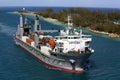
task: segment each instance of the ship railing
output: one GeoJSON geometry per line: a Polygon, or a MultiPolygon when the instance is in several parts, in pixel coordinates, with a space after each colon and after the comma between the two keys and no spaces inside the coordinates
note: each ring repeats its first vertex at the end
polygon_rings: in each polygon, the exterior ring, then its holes
{"type": "Polygon", "coordinates": [[[82,38],[91,38],[91,35],[81,35],[82,38]]]}
{"type": "Polygon", "coordinates": [[[55,39],[80,39],[82,37],[78,36],[56,36],[55,39]]]}
{"type": "Polygon", "coordinates": [[[59,32],[59,30],[40,30],[37,32],[47,32],[48,33],[59,32]]]}

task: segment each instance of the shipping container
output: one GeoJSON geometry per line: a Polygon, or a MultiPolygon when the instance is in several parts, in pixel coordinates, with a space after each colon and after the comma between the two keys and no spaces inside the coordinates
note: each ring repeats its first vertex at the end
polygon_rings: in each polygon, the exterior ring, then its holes
{"type": "Polygon", "coordinates": [[[27,38],[26,41],[26,43],[30,44],[30,46],[33,41],[33,39],[27,38]]]}

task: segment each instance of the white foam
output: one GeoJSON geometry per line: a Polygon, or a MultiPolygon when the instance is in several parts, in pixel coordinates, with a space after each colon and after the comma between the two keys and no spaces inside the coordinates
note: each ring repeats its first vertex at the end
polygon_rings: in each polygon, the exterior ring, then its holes
{"type": "Polygon", "coordinates": [[[10,26],[6,25],[2,23],[0,23],[0,33],[4,33],[8,35],[13,35],[16,31],[16,29],[10,26]]]}

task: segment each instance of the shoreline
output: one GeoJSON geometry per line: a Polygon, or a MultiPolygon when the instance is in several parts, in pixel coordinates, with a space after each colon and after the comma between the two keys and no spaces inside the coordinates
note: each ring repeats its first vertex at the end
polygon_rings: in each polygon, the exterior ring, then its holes
{"type": "MultiPolygon", "coordinates": [[[[116,38],[120,38],[120,35],[115,33],[109,33],[107,32],[94,30],[88,27],[89,28],[85,28],[88,30],[94,33],[105,35],[109,36],[107,37],[116,38]]],[[[45,20],[54,24],[61,25],[67,25],[63,23],[56,19],[54,19],[50,17],[46,18],[42,16],[39,15],[39,17],[40,17],[45,20]]],[[[24,13],[22,14],[34,16],[37,15],[33,12],[27,12],[29,13],[24,13]]],[[[11,13],[20,14],[19,12],[16,11],[14,12],[11,13]]]]}
{"type": "Polygon", "coordinates": [[[100,34],[108,35],[111,34],[107,32],[94,30],[90,28],[88,28],[86,29],[92,32],[100,34]]]}
{"type": "MultiPolygon", "coordinates": [[[[23,13],[21,14],[27,15],[34,16],[38,15],[39,17],[45,20],[54,24],[61,25],[65,25],[65,24],[61,22],[56,19],[54,19],[50,17],[46,18],[40,15],[36,14],[33,12],[29,12],[27,13],[23,13]]],[[[11,12],[9,13],[19,14],[20,14],[20,13],[16,11],[15,12],[11,12]]]]}
{"type": "MultiPolygon", "coordinates": [[[[109,36],[107,37],[116,38],[120,38],[120,35],[115,33],[110,33],[102,31],[99,31],[91,29],[89,27],[87,28],[86,29],[94,33],[105,35],[109,36]]],[[[65,25],[65,24],[61,22],[56,19],[50,18],[51,17],[47,18],[44,18],[43,16],[44,19],[50,22],[53,21],[51,22],[56,22],[60,24],[65,25]]]]}
{"type": "Polygon", "coordinates": [[[108,37],[115,38],[120,38],[120,35],[115,33],[110,33],[102,31],[92,30],[94,29],[87,28],[87,30],[88,30],[95,33],[100,34],[107,35],[108,37]]]}

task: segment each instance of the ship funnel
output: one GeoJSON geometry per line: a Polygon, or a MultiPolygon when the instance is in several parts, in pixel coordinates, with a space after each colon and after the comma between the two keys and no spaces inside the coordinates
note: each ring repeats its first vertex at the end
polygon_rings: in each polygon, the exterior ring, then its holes
{"type": "Polygon", "coordinates": [[[35,33],[34,38],[34,46],[37,47],[38,47],[39,41],[38,42],[39,38],[37,33],[35,33]]]}
{"type": "Polygon", "coordinates": [[[39,21],[39,17],[40,16],[36,15],[35,23],[34,27],[34,31],[37,32],[38,32],[40,28],[39,21]]]}

